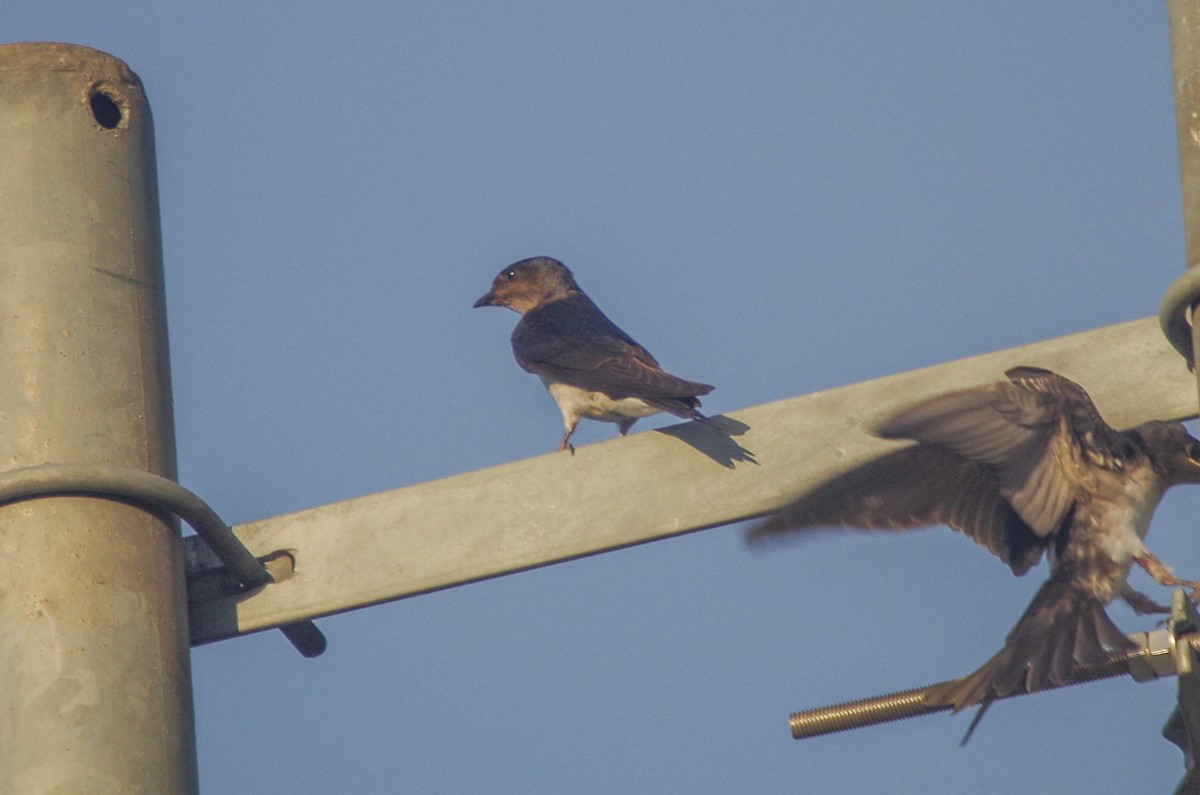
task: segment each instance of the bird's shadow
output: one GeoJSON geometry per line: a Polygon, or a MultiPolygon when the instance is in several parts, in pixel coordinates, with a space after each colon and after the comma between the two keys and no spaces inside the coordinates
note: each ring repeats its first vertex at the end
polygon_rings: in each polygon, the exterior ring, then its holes
{"type": "Polygon", "coordinates": [[[747,424],[723,415],[715,415],[706,419],[658,429],[656,432],[676,438],[705,455],[726,468],[733,469],[737,462],[759,465],[754,453],[738,444],[733,437],[741,436],[751,429],[747,424]]]}

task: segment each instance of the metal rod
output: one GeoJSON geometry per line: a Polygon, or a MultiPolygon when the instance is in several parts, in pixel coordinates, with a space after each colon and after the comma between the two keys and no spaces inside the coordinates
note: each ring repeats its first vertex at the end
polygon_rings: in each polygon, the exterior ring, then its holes
{"type": "Polygon", "coordinates": [[[929,686],[792,713],[789,717],[792,738],[799,739],[814,737],[949,710],[949,706],[932,707],[924,703],[925,693],[933,686],[929,686]]]}
{"type": "MultiPolygon", "coordinates": [[[[103,464],[142,470],[175,479],[175,456],[152,120],[140,80],[124,63],[101,52],[71,45],[23,43],[0,46],[0,318],[0,461],[4,469],[31,467],[51,460],[103,464]]],[[[0,792],[198,792],[187,617],[179,532],[176,520],[116,502],[75,497],[54,497],[6,505],[0,514],[0,792]]]]}
{"type": "MultiPolygon", "coordinates": [[[[245,589],[254,589],[274,581],[266,566],[247,549],[209,505],[196,495],[173,481],[148,472],[106,465],[47,464],[0,473],[0,504],[37,497],[80,494],[109,498],[120,498],[172,513],[188,523],[245,589]]],[[[316,657],[325,650],[326,639],[310,620],[281,627],[286,636],[305,657],[316,657]]]]}
{"type": "MultiPolygon", "coordinates": [[[[925,703],[926,694],[931,690],[951,683],[944,683],[792,713],[788,719],[793,739],[804,739],[899,720],[948,711],[951,706],[925,703]]],[[[1166,629],[1133,635],[1129,638],[1139,645],[1139,649],[1127,655],[1115,657],[1103,665],[1077,668],[1072,681],[1059,686],[1064,687],[1129,674],[1142,681],[1174,674],[1171,646],[1166,629]]],[[[1029,695],[1023,691],[1004,698],[1029,695]]]]}
{"type": "Polygon", "coordinates": [[[0,473],[0,503],[37,497],[68,494],[84,494],[103,497],[123,498],[162,508],[178,516],[192,526],[224,564],[246,586],[252,588],[272,581],[265,567],[246,549],[214,511],[200,498],[173,481],[147,472],[104,465],[46,464],[12,471],[0,473]]]}

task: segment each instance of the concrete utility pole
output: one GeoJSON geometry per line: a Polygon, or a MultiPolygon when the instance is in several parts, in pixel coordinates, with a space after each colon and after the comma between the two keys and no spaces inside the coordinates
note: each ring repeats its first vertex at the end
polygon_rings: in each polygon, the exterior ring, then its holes
{"type": "MultiPolygon", "coordinates": [[[[58,44],[25,43],[0,46],[0,414],[0,471],[51,463],[108,464],[176,477],[152,120],[140,81],[120,60],[88,48],[58,44]]],[[[68,792],[191,793],[198,792],[183,571],[178,528],[173,520],[112,500],[78,496],[59,496],[0,505],[0,793],[68,792]]]]}
{"type": "MultiPolygon", "coordinates": [[[[1172,61],[1186,254],[1187,275],[1176,283],[1168,294],[1191,309],[1200,293],[1200,0],[1168,0],[1168,11],[1172,61]]],[[[1185,329],[1184,310],[1174,309],[1174,322],[1181,326],[1175,333],[1177,347],[1183,347],[1185,355],[1200,350],[1200,325],[1193,324],[1190,330],[1185,329]],[[1189,332],[1193,338],[1190,352],[1182,338],[1189,332]]]]}
{"type": "MultiPolygon", "coordinates": [[[[1200,0],[1168,0],[1167,7],[1171,49],[1186,256],[1186,272],[1166,291],[1160,312],[1163,329],[1173,344],[1188,360],[1200,377],[1197,355],[1200,350],[1200,324],[1192,323],[1200,298],[1200,0]]],[[[1200,682],[1197,649],[1190,644],[1176,644],[1177,692],[1178,705],[1164,729],[1164,736],[1179,745],[1184,752],[1187,772],[1175,793],[1200,793],[1200,769],[1197,765],[1200,752],[1200,682]]]]}

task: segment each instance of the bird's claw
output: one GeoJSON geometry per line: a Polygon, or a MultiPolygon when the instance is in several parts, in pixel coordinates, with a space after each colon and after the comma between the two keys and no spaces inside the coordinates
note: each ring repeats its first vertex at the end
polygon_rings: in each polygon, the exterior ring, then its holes
{"type": "Polygon", "coordinates": [[[1121,592],[1121,597],[1137,615],[1170,614],[1171,610],[1168,606],[1160,604],[1144,594],[1131,588],[1127,587],[1121,592]]]}

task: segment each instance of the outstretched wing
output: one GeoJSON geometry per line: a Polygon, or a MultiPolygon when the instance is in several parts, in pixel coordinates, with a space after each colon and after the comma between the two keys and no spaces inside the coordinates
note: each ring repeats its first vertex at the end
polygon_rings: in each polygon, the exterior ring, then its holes
{"type": "Polygon", "coordinates": [[[1074,475],[1082,462],[1112,466],[1121,459],[1129,445],[1122,436],[1103,421],[1085,391],[1071,380],[1041,368],[1019,367],[1008,371],[1009,381],[935,397],[895,415],[880,426],[877,433],[888,438],[907,438],[940,446],[993,471],[1000,492],[1033,531],[1044,538],[1058,529],[1079,494],[1074,475]]]}
{"type": "Polygon", "coordinates": [[[586,390],[602,392],[614,398],[637,397],[651,401],[694,398],[712,391],[712,386],[682,379],[663,371],[653,356],[608,319],[585,295],[576,294],[526,312],[512,334],[513,351],[519,365],[528,372],[586,390]]]}
{"type": "Polygon", "coordinates": [[[1041,556],[1048,541],[1034,533],[1001,494],[992,471],[935,445],[920,444],[881,457],[821,484],[747,532],[746,541],[753,548],[788,539],[803,538],[824,528],[844,527],[880,530],[900,530],[944,524],[966,535],[1008,564],[1016,575],[1024,574],[1041,556]]]}

